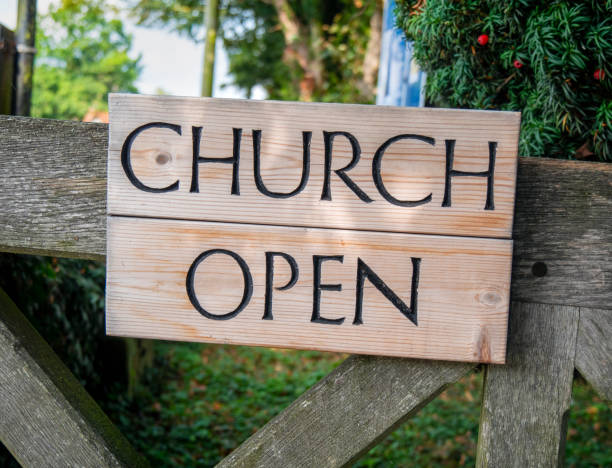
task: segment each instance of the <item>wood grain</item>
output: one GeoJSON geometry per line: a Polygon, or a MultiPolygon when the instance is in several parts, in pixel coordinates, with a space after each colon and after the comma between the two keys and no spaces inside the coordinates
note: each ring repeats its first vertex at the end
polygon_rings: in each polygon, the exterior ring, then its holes
{"type": "MultiPolygon", "coordinates": [[[[499,363],[504,361],[511,257],[511,240],[412,235],[185,221],[109,217],[106,317],[107,333],[122,336],[327,350],[354,353],[499,363]],[[226,249],[237,253],[248,265],[253,284],[252,298],[244,310],[230,320],[215,320],[202,316],[190,302],[186,289],[186,277],[190,266],[201,253],[212,249],[226,249]],[[363,325],[353,325],[356,297],[357,258],[361,258],[406,304],[410,305],[413,257],[421,258],[418,286],[418,327],[407,318],[366,279],[363,297],[363,325]],[[294,257],[300,270],[297,284],[286,291],[273,290],[272,299],[273,320],[263,320],[266,270],[265,251],[285,252],[294,257]],[[343,255],[343,262],[329,260],[321,268],[321,284],[342,284],[342,291],[321,291],[321,316],[328,319],[346,318],[342,325],[313,323],[313,255],[343,255]]],[[[243,275],[234,258],[219,254],[202,263],[195,277],[195,294],[205,310],[218,315],[229,313],[240,304],[244,287],[243,275]]],[[[283,259],[276,259],[274,286],[279,287],[288,283],[291,277],[289,266],[283,259]]]]}
{"type": "Polygon", "coordinates": [[[511,233],[516,176],[518,134],[520,117],[519,113],[336,104],[306,103],[112,94],[110,98],[110,125],[108,214],[261,224],[510,238],[511,233]],[[330,200],[322,200],[324,181],[324,132],[350,132],[359,142],[361,156],[357,165],[346,173],[373,202],[361,201],[334,172],[350,164],[353,154],[348,139],[337,135],[333,141],[330,200]],[[480,173],[489,167],[489,141],[497,142],[494,177],[494,210],[485,210],[487,182],[483,177],[452,177],[451,207],[442,207],[445,186],[446,140],[456,140],[453,169],[480,173]],[[193,126],[203,127],[199,156],[209,158],[231,157],[233,153],[233,128],[242,129],[240,149],[239,195],[229,194],[232,183],[232,164],[208,163],[199,164],[199,193],[192,193],[193,126]],[[265,196],[256,187],[253,165],[253,130],[261,130],[261,177],[268,190],[287,194],[298,187],[302,172],[303,150],[302,131],[311,131],[309,178],[305,189],[293,197],[282,199],[265,196]],[[178,190],[164,193],[145,192],[132,185],[122,167],[120,154],[127,136],[137,128],[152,122],[167,122],[181,127],[181,135],[168,128],[151,128],[138,135],[132,146],[131,161],[135,175],[145,185],[159,189],[179,181],[178,190]],[[399,200],[420,200],[431,194],[431,202],[412,207],[398,206],[385,200],[375,185],[372,173],[374,153],[389,139],[402,134],[416,134],[435,139],[435,145],[414,139],[405,139],[391,144],[384,154],[381,167],[382,180],[387,190],[399,200]]]}
{"type": "Polygon", "coordinates": [[[14,252],[96,259],[101,259],[105,256],[106,172],[106,152],[108,141],[107,125],[100,124],[6,116],[0,116],[0,250],[14,252]]]}
{"type": "Polygon", "coordinates": [[[350,466],[372,447],[438,395],[449,385],[473,370],[473,364],[439,362],[367,356],[351,356],[330,374],[297,399],[286,409],[235,450],[217,466],[221,468],[237,467],[252,468],[335,467],[350,466]]]}
{"type": "Polygon", "coordinates": [[[138,455],[46,343],[30,324],[4,292],[0,290],[0,372],[0,439],[22,466],[35,467],[82,466],[93,467],[127,467],[148,466],[145,460],[138,455]]]}
{"type": "Polygon", "coordinates": [[[581,374],[605,400],[612,403],[612,310],[604,310],[580,308],[580,318],[576,350],[576,367],[581,374]]]}
{"type": "MultiPolygon", "coordinates": [[[[0,116],[0,247],[2,251],[101,259],[106,255],[106,167],[108,135],[107,125],[6,116],[0,116]]],[[[512,297],[527,302],[554,303],[604,309],[612,308],[612,215],[612,164],[533,158],[519,158],[516,219],[513,230],[514,250],[512,285],[512,297]],[[547,264],[547,274],[536,278],[532,270],[536,261],[547,264]]]]}
{"type": "MultiPolygon", "coordinates": [[[[104,258],[106,245],[105,201],[106,197],[106,163],[108,134],[106,125],[0,116],[0,250],[99,259],[104,258]]],[[[609,310],[612,300],[611,247],[612,219],[612,164],[520,158],[517,191],[517,209],[513,235],[515,242],[512,296],[526,301],[564,303],[609,310]],[[535,262],[545,262],[548,266],[545,277],[534,277],[532,269],[535,262]]],[[[322,411],[300,430],[306,431],[313,424],[313,434],[343,435],[338,446],[307,446],[300,437],[289,439],[282,425],[267,429],[253,437],[249,451],[255,456],[273,457],[267,446],[279,453],[299,453],[306,459],[321,460],[328,453],[356,453],[369,443],[374,444],[399,415],[398,406],[411,398],[415,384],[428,380],[413,367],[414,360],[355,356],[348,362],[361,362],[362,366],[338,368],[351,370],[343,376],[344,382],[356,375],[351,391],[358,393],[351,401],[362,402],[358,397],[367,390],[376,403],[377,412],[369,412],[354,403],[348,406],[341,386],[332,392],[313,393],[314,399],[298,399],[281,418],[299,417],[313,403],[323,400],[322,411]],[[387,382],[406,383],[404,391],[384,393],[390,388],[387,382]],[[375,439],[361,438],[372,427],[375,439]],[[375,418],[360,426],[365,416],[375,414],[375,418]],[[379,365],[388,368],[383,374],[375,371],[379,365]],[[274,439],[283,437],[283,443],[274,444],[274,439]],[[334,418],[322,418],[328,414],[335,414],[334,418]],[[349,443],[356,440],[354,451],[349,443]]],[[[424,371],[431,372],[432,389],[444,383],[446,366],[472,366],[468,364],[430,362],[422,362],[424,371]]],[[[495,405],[496,411],[488,414],[502,414],[503,423],[496,431],[503,443],[505,425],[511,425],[509,406],[495,405]]],[[[502,465],[524,451],[510,444],[502,465]]],[[[565,407],[566,377],[560,385],[563,391],[553,408],[565,407]]],[[[551,364],[545,366],[544,385],[551,385],[551,364]]],[[[553,410],[554,427],[559,427],[560,414],[553,410]]],[[[529,416],[529,410],[521,409],[515,419],[529,416]]],[[[541,338],[532,334],[525,342],[537,343],[541,338]]],[[[532,444],[525,436],[521,441],[524,447],[531,448],[532,444]]],[[[580,368],[581,353],[576,348],[576,366],[580,368]]],[[[506,379],[510,391],[517,379],[506,379]]],[[[538,393],[536,406],[545,405],[538,393]]],[[[511,402],[521,401],[512,391],[511,402]]],[[[551,465],[560,459],[553,452],[551,465]]],[[[27,393],[28,389],[15,391],[10,394],[27,393]]],[[[41,429],[44,435],[56,429],[41,429]]],[[[415,398],[423,404],[430,400],[415,398]]],[[[561,439],[561,430],[553,443],[561,439]]],[[[488,432],[488,439],[494,438],[495,434],[488,432]]],[[[44,413],[41,421],[48,423],[44,413]]],[[[1,414],[11,414],[3,408],[1,414]]],[[[232,456],[243,452],[239,448],[232,456]]],[[[578,335],[578,343],[585,341],[578,335]]],[[[21,350],[20,345],[10,349],[21,350]]]]}
{"type": "Polygon", "coordinates": [[[491,467],[562,466],[565,447],[567,415],[570,409],[579,308],[513,302],[510,317],[507,362],[504,366],[489,365],[486,369],[482,404],[476,466],[481,467],[491,467]]]}
{"type": "Polygon", "coordinates": [[[512,288],[514,301],[572,305],[612,310],[612,164],[522,158],[520,162],[517,191],[517,202],[513,235],[514,245],[512,288]],[[545,265],[545,276],[536,276],[534,272],[536,263],[545,265]]]}

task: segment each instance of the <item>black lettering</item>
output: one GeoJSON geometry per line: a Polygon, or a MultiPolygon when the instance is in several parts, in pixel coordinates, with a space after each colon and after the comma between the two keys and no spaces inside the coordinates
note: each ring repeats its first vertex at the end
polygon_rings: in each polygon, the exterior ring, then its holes
{"type": "Polygon", "coordinates": [[[135,139],[141,132],[150,128],[168,128],[180,135],[182,134],[181,127],[178,125],[162,122],[154,122],[140,126],[131,132],[126,139],[122,147],[121,154],[121,161],[123,169],[130,182],[137,188],[145,192],[160,193],[178,190],[179,186],[179,180],[164,188],[155,188],[144,185],[135,175],[131,163],[131,148],[135,139]]]}
{"type": "Polygon", "coordinates": [[[355,316],[353,323],[355,325],[363,324],[362,316],[363,298],[364,283],[366,278],[405,316],[413,323],[418,326],[417,320],[418,288],[421,258],[417,258],[411,257],[412,265],[412,278],[410,307],[408,307],[398,295],[394,293],[372,269],[364,262],[358,257],[355,316]]]}
{"type": "Polygon", "coordinates": [[[266,252],[266,276],[265,299],[265,306],[263,320],[273,320],[272,307],[273,282],[274,270],[274,257],[279,256],[285,259],[291,268],[291,277],[288,283],[281,287],[274,288],[279,291],[286,290],[294,286],[297,281],[299,273],[297,261],[290,255],[282,252],[266,252]]]}
{"type": "Polygon", "coordinates": [[[201,313],[204,317],[215,320],[228,320],[238,315],[248,304],[251,298],[253,290],[253,282],[251,274],[247,264],[239,255],[231,251],[223,249],[211,249],[200,254],[194,261],[190,267],[186,279],[186,288],[189,299],[191,303],[197,311],[201,313]],[[197,298],[194,287],[195,274],[200,263],[210,256],[216,254],[223,254],[228,255],[234,259],[238,264],[243,274],[244,288],[242,299],[239,305],[234,311],[224,314],[219,315],[210,313],[203,308],[197,298]]]}
{"type": "Polygon", "coordinates": [[[331,132],[323,131],[325,152],[324,179],[322,195],[320,200],[331,200],[330,178],[332,161],[333,140],[337,135],[347,137],[351,145],[353,154],[351,162],[343,168],[334,171],[357,196],[364,202],[369,203],[373,201],[370,197],[353,182],[345,172],[352,170],[358,163],[361,155],[361,149],[357,139],[350,133],[341,131],[331,132]]]}
{"type": "Polygon", "coordinates": [[[224,163],[233,165],[231,195],[240,195],[239,184],[239,174],[240,148],[242,129],[238,128],[233,128],[233,156],[229,157],[211,157],[209,158],[200,156],[200,144],[202,131],[202,127],[192,127],[193,150],[192,173],[190,192],[195,193],[199,193],[199,163],[224,163]]]}
{"type": "Polygon", "coordinates": [[[310,147],[312,132],[306,131],[302,131],[303,143],[303,163],[302,174],[300,182],[296,189],[288,193],[273,192],[266,188],[261,176],[260,159],[262,130],[252,130],[253,142],[253,152],[254,174],[255,183],[259,191],[263,194],[269,197],[282,199],[291,197],[301,192],[306,186],[309,178],[310,160],[310,147]]]}
{"type": "Polygon", "coordinates": [[[345,318],[331,319],[321,317],[320,312],[320,308],[321,290],[332,291],[342,291],[342,284],[321,284],[321,266],[323,262],[330,260],[343,262],[343,256],[325,256],[313,255],[313,265],[314,269],[313,274],[313,309],[311,321],[316,323],[340,325],[344,322],[345,318]]]}
{"type": "Polygon", "coordinates": [[[477,172],[458,171],[453,169],[455,140],[445,140],[446,146],[446,164],[445,189],[442,207],[451,207],[451,177],[456,176],[460,176],[487,177],[487,192],[484,210],[494,210],[494,173],[497,142],[489,142],[489,165],[487,171],[477,172]]]}
{"type": "Polygon", "coordinates": [[[427,203],[431,201],[432,197],[431,193],[425,197],[419,200],[400,200],[392,196],[387,190],[382,179],[381,170],[382,158],[387,148],[394,142],[404,139],[415,139],[433,145],[435,144],[435,140],[436,139],[420,135],[410,134],[402,134],[390,138],[379,147],[374,156],[372,166],[372,175],[374,183],[381,195],[389,202],[395,205],[405,207],[412,207],[427,203]]]}

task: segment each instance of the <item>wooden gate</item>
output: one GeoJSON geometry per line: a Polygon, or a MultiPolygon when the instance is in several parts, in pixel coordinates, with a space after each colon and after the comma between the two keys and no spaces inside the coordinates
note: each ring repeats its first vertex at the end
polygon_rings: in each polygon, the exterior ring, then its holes
{"type": "MultiPolygon", "coordinates": [[[[605,400],[612,401],[612,164],[520,158],[515,219],[511,309],[506,365],[486,365],[477,454],[477,466],[554,466],[562,464],[574,369],[578,370],[605,400]]],[[[0,116],[0,251],[103,260],[106,247],[106,162],[108,135],[107,125],[0,116]]],[[[349,465],[457,380],[474,370],[475,364],[361,356],[352,356],[288,407],[221,462],[219,466],[337,467],[349,465]]],[[[0,438],[19,462],[26,466],[133,466],[146,465],[4,293],[0,293],[0,438]]]]}

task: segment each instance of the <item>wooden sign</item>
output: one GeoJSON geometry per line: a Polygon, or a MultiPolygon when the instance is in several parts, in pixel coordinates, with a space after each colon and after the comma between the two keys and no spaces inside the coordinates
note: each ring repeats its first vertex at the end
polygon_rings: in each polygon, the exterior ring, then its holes
{"type": "Polygon", "coordinates": [[[511,239],[520,113],[502,112],[125,95],[110,96],[110,132],[108,178],[107,333],[122,336],[312,349],[421,358],[504,363],[512,253],[511,239]]]}

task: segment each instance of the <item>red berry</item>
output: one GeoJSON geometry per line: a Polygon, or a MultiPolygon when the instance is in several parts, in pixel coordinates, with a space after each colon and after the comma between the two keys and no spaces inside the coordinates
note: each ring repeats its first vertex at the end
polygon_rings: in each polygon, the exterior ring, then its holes
{"type": "Polygon", "coordinates": [[[479,45],[483,46],[487,44],[489,39],[489,37],[487,34],[483,34],[479,36],[478,35],[477,41],[479,45]]]}
{"type": "Polygon", "coordinates": [[[523,63],[520,60],[516,59],[513,62],[514,67],[518,69],[522,68],[523,67],[523,63]]]}
{"type": "Polygon", "coordinates": [[[604,70],[600,69],[597,69],[594,73],[594,79],[600,81],[604,79],[605,78],[605,74],[604,70]]]}

